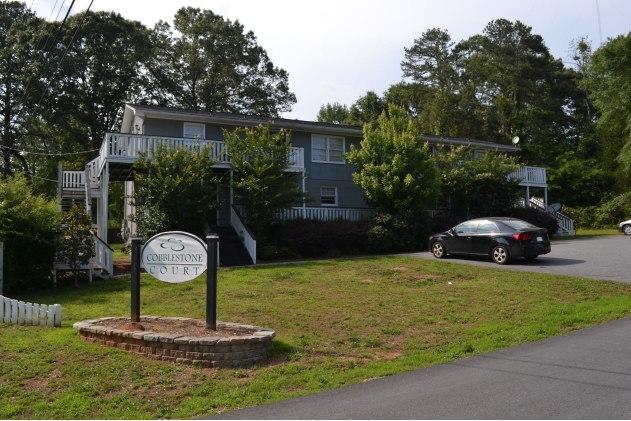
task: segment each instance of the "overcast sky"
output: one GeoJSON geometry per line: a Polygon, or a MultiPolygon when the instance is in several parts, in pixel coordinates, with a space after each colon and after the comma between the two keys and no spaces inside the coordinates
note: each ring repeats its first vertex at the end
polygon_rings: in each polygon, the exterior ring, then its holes
{"type": "MultiPolygon", "coordinates": [[[[404,57],[404,47],[410,47],[423,32],[435,27],[447,30],[455,42],[480,33],[491,20],[502,18],[514,21],[519,20],[532,28],[533,33],[541,35],[553,55],[567,61],[570,42],[580,36],[587,36],[592,40],[594,49],[600,44],[597,4],[600,12],[602,40],[631,32],[631,1],[627,0],[440,0],[337,0],[299,1],[269,0],[194,0],[180,1],[140,0],[94,0],[91,10],[114,10],[128,19],[138,20],[151,28],[159,19],[171,23],[177,9],[186,6],[208,9],[231,20],[239,20],[247,30],[253,31],[275,65],[288,71],[290,89],[297,95],[297,103],[283,117],[314,121],[322,104],[337,102],[350,105],[370,89],[380,94],[392,84],[401,81],[400,63],[404,57]]],[[[41,18],[60,21],[72,0],[25,0],[41,18]],[[64,1],[62,13],[56,14],[64,1]]],[[[83,11],[89,6],[90,0],[76,0],[72,11],[83,11]]]]}

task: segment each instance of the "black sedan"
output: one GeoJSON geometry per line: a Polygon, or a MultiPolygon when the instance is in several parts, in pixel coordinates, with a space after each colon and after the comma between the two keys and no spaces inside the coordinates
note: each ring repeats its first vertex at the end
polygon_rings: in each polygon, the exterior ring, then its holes
{"type": "Polygon", "coordinates": [[[470,220],[462,223],[445,232],[432,235],[429,239],[428,248],[436,258],[444,258],[447,254],[454,255],[469,255],[490,256],[496,264],[507,264],[511,258],[522,257],[529,259],[534,259],[540,255],[550,253],[551,247],[547,230],[518,219],[503,217],[490,217],[470,220]]]}

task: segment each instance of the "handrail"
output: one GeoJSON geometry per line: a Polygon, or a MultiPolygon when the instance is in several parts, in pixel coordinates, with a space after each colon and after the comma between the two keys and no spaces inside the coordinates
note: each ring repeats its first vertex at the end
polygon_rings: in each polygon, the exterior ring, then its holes
{"type": "Polygon", "coordinates": [[[113,273],[113,249],[95,234],[94,233],[95,245],[95,255],[92,261],[108,272],[108,277],[111,278],[113,273]]]}
{"type": "Polygon", "coordinates": [[[574,222],[572,218],[558,211],[550,211],[543,206],[543,201],[538,198],[530,198],[530,206],[541,211],[546,212],[554,216],[559,224],[560,228],[561,228],[571,236],[575,235],[574,222]]]}
{"type": "Polygon", "coordinates": [[[256,263],[256,239],[255,237],[239,213],[236,206],[233,204],[231,207],[231,224],[241,239],[252,260],[255,265],[256,263]]]}

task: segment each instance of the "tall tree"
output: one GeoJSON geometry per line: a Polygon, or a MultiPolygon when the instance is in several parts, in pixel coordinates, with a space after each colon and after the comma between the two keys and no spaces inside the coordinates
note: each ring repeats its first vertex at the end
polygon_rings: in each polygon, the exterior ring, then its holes
{"type": "Polygon", "coordinates": [[[6,175],[12,175],[16,169],[29,170],[28,164],[21,152],[21,144],[26,134],[25,121],[32,116],[33,101],[40,89],[39,83],[37,62],[40,55],[37,41],[42,41],[33,35],[42,27],[43,21],[39,19],[22,3],[15,1],[9,2],[0,2],[0,156],[2,160],[2,173],[6,175]]]}
{"type": "Polygon", "coordinates": [[[365,95],[361,96],[350,108],[349,123],[356,125],[363,125],[368,123],[374,126],[382,113],[387,110],[387,104],[373,91],[368,91],[365,95]]]}
{"type": "Polygon", "coordinates": [[[299,186],[305,174],[297,171],[288,171],[292,164],[290,159],[292,150],[290,138],[291,134],[282,130],[275,133],[269,133],[270,125],[261,126],[238,129],[234,131],[224,131],[224,136],[233,172],[232,184],[236,201],[244,205],[246,220],[256,232],[257,240],[265,241],[267,237],[267,230],[272,222],[276,219],[279,212],[292,206],[303,202],[308,197],[299,186]]]}
{"type": "Polygon", "coordinates": [[[316,118],[318,122],[323,122],[337,124],[350,124],[350,113],[348,107],[336,102],[332,104],[328,103],[325,105],[321,106],[316,118]]]}
{"type": "Polygon", "coordinates": [[[251,113],[269,116],[277,116],[282,112],[290,111],[296,100],[295,95],[289,91],[288,72],[274,65],[263,48],[257,44],[257,40],[253,32],[245,32],[243,26],[237,21],[233,22],[209,10],[187,7],[178,10],[174,18],[173,31],[168,23],[160,21],[152,32],[153,51],[146,67],[149,77],[145,95],[147,101],[166,106],[179,106],[197,110],[251,113]]]}
{"type": "Polygon", "coordinates": [[[597,127],[601,137],[604,169],[618,176],[613,177],[618,194],[628,191],[631,186],[631,74],[629,70],[631,66],[631,34],[622,35],[610,40],[593,54],[587,66],[587,77],[580,86],[591,91],[591,97],[595,106],[599,112],[597,127]]]}
{"type": "Polygon", "coordinates": [[[440,182],[439,175],[428,148],[419,129],[418,123],[407,116],[404,109],[390,104],[387,115],[384,111],[379,118],[377,127],[373,129],[370,124],[364,125],[364,134],[360,150],[351,145],[351,149],[345,158],[356,167],[353,176],[353,181],[366,191],[368,204],[374,207],[380,212],[392,214],[407,211],[423,211],[429,208],[438,195],[440,182]]]}
{"type": "MultiPolygon", "coordinates": [[[[74,151],[87,151],[97,149],[101,146],[106,132],[117,130],[121,123],[123,104],[137,97],[140,93],[143,77],[140,66],[149,59],[150,49],[148,31],[140,22],[127,20],[119,14],[112,12],[81,12],[69,18],[57,47],[58,61],[65,54],[57,73],[52,72],[49,91],[45,93],[45,109],[50,111],[44,116],[49,123],[66,132],[71,139],[65,139],[75,145],[74,151]]],[[[59,31],[58,24],[51,26],[50,31],[59,31]]]]}

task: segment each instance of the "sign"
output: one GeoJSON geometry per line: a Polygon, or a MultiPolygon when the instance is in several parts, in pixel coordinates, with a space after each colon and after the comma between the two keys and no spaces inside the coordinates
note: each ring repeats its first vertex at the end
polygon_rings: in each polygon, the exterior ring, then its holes
{"type": "Polygon", "coordinates": [[[172,283],[178,283],[190,281],[203,273],[207,267],[207,255],[206,246],[202,240],[195,235],[183,232],[174,231],[160,233],[148,240],[142,249],[141,258],[142,267],[150,274],[161,281],[172,283]]]}

